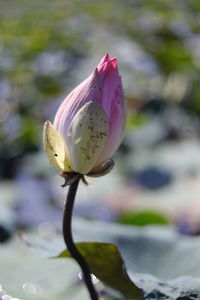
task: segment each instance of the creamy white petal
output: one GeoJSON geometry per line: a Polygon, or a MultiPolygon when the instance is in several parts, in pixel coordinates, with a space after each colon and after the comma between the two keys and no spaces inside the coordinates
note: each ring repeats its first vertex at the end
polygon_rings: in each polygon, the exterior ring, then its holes
{"type": "Polygon", "coordinates": [[[71,136],[70,151],[72,169],[77,172],[83,174],[87,174],[95,165],[102,151],[108,136],[109,129],[108,120],[107,116],[104,110],[98,101],[94,100],[85,104],[76,114],[72,121],[69,134],[71,136]]]}
{"type": "Polygon", "coordinates": [[[51,165],[58,169],[62,171],[71,171],[70,162],[68,152],[65,144],[60,134],[53,126],[50,121],[46,121],[44,125],[43,138],[43,145],[49,161],[51,165]]]}

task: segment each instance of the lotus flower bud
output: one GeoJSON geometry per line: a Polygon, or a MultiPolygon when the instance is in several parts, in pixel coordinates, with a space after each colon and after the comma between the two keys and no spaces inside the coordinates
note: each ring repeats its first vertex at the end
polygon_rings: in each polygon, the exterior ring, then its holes
{"type": "Polygon", "coordinates": [[[50,162],[54,167],[64,172],[74,172],[82,174],[100,175],[99,169],[109,170],[112,163],[109,167],[108,161],[116,151],[122,140],[124,131],[126,116],[126,111],[121,82],[121,78],[118,71],[116,58],[110,59],[107,53],[103,58],[93,73],[70,93],[60,106],[56,114],[53,126],[49,121],[45,121],[43,142],[45,151],[50,162]]]}

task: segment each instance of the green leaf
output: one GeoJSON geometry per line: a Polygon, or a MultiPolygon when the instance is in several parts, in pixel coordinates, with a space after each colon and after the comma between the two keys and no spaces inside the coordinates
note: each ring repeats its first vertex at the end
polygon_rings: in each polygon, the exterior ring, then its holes
{"type": "MultiPolygon", "coordinates": [[[[125,268],[124,262],[118,249],[114,244],[101,243],[97,242],[83,242],[75,244],[77,247],[81,254],[83,255],[90,267],[91,272],[106,285],[118,291],[123,294],[126,298],[130,299],[141,300],[141,291],[129,278],[125,268]]],[[[71,257],[71,256],[68,250],[64,250],[57,258],[67,258],[71,257]]]]}
{"type": "Polygon", "coordinates": [[[129,276],[134,283],[142,289],[145,300],[155,300],[159,299],[172,300],[188,299],[200,300],[200,237],[184,236],[175,231],[173,227],[161,226],[147,226],[143,227],[129,226],[117,224],[83,220],[79,219],[74,224],[74,230],[77,239],[81,239],[93,240],[98,238],[99,241],[116,243],[125,261],[129,276]]]}

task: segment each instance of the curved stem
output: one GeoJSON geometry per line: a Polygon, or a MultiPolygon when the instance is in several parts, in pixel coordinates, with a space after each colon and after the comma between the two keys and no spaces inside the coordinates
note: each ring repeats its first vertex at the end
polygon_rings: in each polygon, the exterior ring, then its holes
{"type": "Polygon", "coordinates": [[[80,267],[81,268],[84,280],[89,292],[91,300],[98,300],[99,298],[97,293],[93,285],[89,268],[87,263],[84,258],[79,252],[76,247],[73,240],[72,231],[72,216],[75,198],[79,182],[81,178],[81,175],[77,177],[77,178],[69,187],[67,198],[64,211],[63,222],[63,234],[64,240],[69,251],[72,257],[76,260],[80,267]]]}

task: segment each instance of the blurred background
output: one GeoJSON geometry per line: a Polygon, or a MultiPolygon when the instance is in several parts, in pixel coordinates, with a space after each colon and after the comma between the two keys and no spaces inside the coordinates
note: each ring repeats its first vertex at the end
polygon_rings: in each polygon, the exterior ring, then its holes
{"type": "Polygon", "coordinates": [[[118,58],[119,69],[122,76],[124,91],[128,106],[128,119],[125,139],[115,156],[115,169],[108,175],[98,179],[92,179],[89,188],[81,184],[76,201],[75,215],[89,219],[133,225],[161,224],[165,226],[173,226],[181,234],[200,235],[200,73],[200,0],[171,1],[167,0],[150,1],[132,0],[117,1],[57,0],[53,1],[45,0],[18,0],[10,1],[0,0],[0,164],[0,241],[3,245],[11,243],[14,232],[28,232],[34,228],[40,236],[47,238],[55,237],[61,230],[61,223],[64,201],[67,190],[60,187],[63,181],[49,164],[42,150],[42,133],[44,121],[48,119],[52,121],[56,111],[62,101],[71,90],[91,73],[101,58],[107,53],[118,58]]]}

